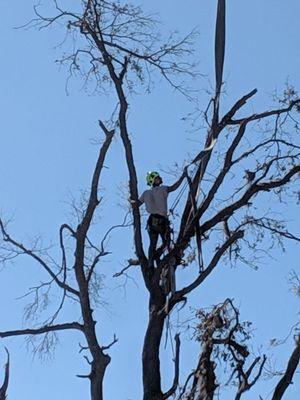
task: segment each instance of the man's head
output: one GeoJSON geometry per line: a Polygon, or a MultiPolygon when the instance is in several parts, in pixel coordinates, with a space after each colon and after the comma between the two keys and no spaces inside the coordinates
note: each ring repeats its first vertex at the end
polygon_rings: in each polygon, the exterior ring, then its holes
{"type": "Polygon", "coordinates": [[[148,172],[146,177],[147,185],[148,185],[153,187],[158,186],[162,183],[162,179],[159,174],[159,173],[155,171],[150,171],[152,172],[148,172]]]}

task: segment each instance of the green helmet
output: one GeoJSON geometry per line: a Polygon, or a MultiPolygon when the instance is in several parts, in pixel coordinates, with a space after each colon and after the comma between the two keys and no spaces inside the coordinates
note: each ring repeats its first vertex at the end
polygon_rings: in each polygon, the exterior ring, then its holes
{"type": "Polygon", "coordinates": [[[154,182],[154,180],[156,177],[160,177],[159,173],[155,171],[150,171],[152,172],[148,172],[146,177],[147,185],[152,186],[154,182]]]}

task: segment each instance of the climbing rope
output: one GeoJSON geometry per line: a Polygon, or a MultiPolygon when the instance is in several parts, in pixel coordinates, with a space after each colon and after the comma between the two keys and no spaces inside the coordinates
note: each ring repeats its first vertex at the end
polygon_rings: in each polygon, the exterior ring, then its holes
{"type": "MultiPolygon", "coordinates": [[[[197,191],[195,196],[193,196],[192,185],[192,181],[194,178],[198,168],[199,168],[205,155],[212,150],[216,142],[216,138],[212,138],[210,145],[198,154],[192,161],[188,166],[190,166],[196,163],[199,163],[197,168],[194,168],[191,177],[188,174],[186,181],[177,195],[171,206],[170,210],[170,214],[174,217],[174,212],[186,190],[189,186],[189,193],[191,204],[192,205],[191,210],[187,219],[187,225],[191,218],[191,216],[195,217],[197,208],[197,203],[200,192],[200,187],[198,187],[197,191]]],[[[199,271],[202,272],[204,267],[203,264],[202,243],[201,240],[200,227],[198,221],[195,226],[195,232],[197,248],[198,256],[199,271]]]]}
{"type": "MultiPolygon", "coordinates": [[[[207,147],[202,151],[187,165],[188,167],[194,164],[199,162],[199,167],[204,157],[208,152],[212,150],[216,142],[216,138],[213,138],[210,145],[207,147]]],[[[188,178],[187,180],[184,184],[173,202],[173,203],[170,209],[170,214],[174,216],[174,212],[182,197],[186,189],[189,185],[189,183],[188,178]]],[[[193,179],[197,170],[197,169],[196,167],[192,173],[192,174],[193,179]]],[[[197,192],[196,199],[199,195],[199,188],[197,192]]]]}

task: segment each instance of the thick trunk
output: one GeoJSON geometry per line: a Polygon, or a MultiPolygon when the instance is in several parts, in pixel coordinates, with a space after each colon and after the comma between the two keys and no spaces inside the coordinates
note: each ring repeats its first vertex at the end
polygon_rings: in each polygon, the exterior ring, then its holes
{"type": "Polygon", "coordinates": [[[150,303],[149,322],[144,340],[143,353],[142,362],[143,360],[143,379],[144,395],[143,400],[163,400],[163,394],[161,388],[161,380],[160,365],[159,350],[164,326],[165,314],[162,310],[165,304],[165,297],[159,288],[157,291],[155,301],[152,296],[150,303]]]}
{"type": "Polygon", "coordinates": [[[101,356],[99,360],[95,361],[93,361],[92,366],[92,370],[90,375],[90,379],[91,385],[90,384],[91,394],[91,400],[103,400],[103,381],[106,368],[110,361],[110,357],[107,355],[103,355],[105,356],[101,356]]]}

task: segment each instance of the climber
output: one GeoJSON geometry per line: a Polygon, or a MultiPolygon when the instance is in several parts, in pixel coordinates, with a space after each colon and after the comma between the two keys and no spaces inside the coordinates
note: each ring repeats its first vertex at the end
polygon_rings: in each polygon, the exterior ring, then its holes
{"type": "MultiPolygon", "coordinates": [[[[169,248],[171,239],[170,234],[171,234],[170,225],[168,217],[168,206],[167,202],[168,194],[178,189],[184,179],[187,175],[187,167],[185,167],[181,176],[173,185],[169,186],[163,185],[163,181],[158,172],[154,171],[148,173],[146,178],[147,184],[151,189],[144,191],[137,202],[137,207],[144,203],[145,203],[146,211],[150,214],[147,222],[147,226],[150,242],[148,254],[149,266],[154,267],[154,260],[159,258],[165,248],[169,248]],[[162,238],[162,244],[157,250],[156,248],[159,236],[162,238]]],[[[133,205],[135,202],[131,200],[133,205]]]]}

